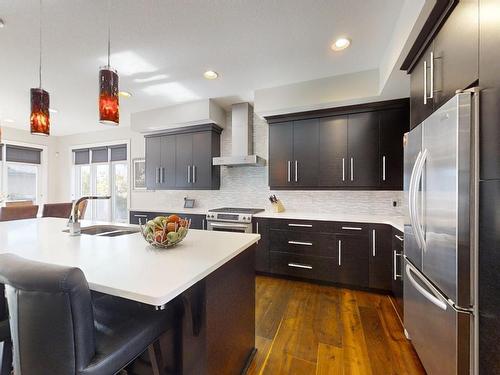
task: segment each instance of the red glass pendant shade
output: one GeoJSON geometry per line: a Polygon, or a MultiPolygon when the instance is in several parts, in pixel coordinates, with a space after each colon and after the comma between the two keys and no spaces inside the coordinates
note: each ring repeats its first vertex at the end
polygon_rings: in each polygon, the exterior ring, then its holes
{"type": "Polygon", "coordinates": [[[31,111],[30,122],[31,134],[42,135],[48,136],[50,133],[50,114],[49,110],[50,104],[49,93],[41,88],[30,88],[31,104],[31,111]]]}
{"type": "Polygon", "coordinates": [[[99,121],[101,124],[114,125],[119,125],[119,101],[118,88],[119,78],[117,72],[113,69],[109,67],[100,68],[99,77],[100,84],[99,99],[99,121]]]}

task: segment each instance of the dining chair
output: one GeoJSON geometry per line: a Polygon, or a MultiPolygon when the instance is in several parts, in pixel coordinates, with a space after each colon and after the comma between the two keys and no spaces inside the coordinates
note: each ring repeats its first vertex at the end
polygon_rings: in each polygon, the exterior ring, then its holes
{"type": "Polygon", "coordinates": [[[70,201],[70,203],[56,203],[44,204],[43,207],[42,213],[42,217],[47,217],[64,218],[68,219],[70,217],[72,206],[73,205],[70,201]]]}
{"type": "Polygon", "coordinates": [[[0,207],[0,221],[4,221],[17,220],[25,219],[36,218],[38,211],[38,205],[28,205],[24,206],[20,206],[0,207]]]}
{"type": "Polygon", "coordinates": [[[87,281],[82,271],[78,268],[55,265],[28,260],[13,254],[0,254],[0,282],[5,284],[14,354],[14,373],[25,375],[49,374],[54,375],[107,375],[116,374],[147,350],[152,357],[153,370],[154,374],[164,374],[165,364],[161,360],[159,338],[167,331],[178,325],[175,309],[168,305],[165,310],[157,311],[148,306],[122,299],[109,296],[99,299],[93,304],[87,281]]]}

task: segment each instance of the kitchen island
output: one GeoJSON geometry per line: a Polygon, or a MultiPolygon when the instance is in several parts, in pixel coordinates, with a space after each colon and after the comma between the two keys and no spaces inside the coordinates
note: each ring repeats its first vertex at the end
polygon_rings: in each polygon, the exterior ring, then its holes
{"type": "MultiPolygon", "coordinates": [[[[84,272],[91,290],[136,301],[160,309],[167,304],[176,301],[182,301],[184,313],[180,329],[183,339],[182,357],[178,359],[182,365],[184,374],[226,374],[240,373],[253,354],[255,342],[255,306],[254,245],[259,239],[260,235],[191,230],[181,244],[174,248],[166,250],[153,249],[145,242],[140,233],[111,237],[84,234],[74,237],[62,231],[66,228],[67,219],[39,218],[27,220],[0,222],[0,253],[13,253],[26,258],[47,263],[78,267],[84,272]]],[[[95,224],[83,221],[82,228],[95,224]]]]}

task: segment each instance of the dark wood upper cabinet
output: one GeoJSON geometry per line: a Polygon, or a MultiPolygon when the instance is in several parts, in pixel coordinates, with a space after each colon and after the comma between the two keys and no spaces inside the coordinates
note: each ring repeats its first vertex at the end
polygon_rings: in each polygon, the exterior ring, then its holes
{"type": "Polygon", "coordinates": [[[379,139],[380,148],[379,165],[380,184],[382,187],[403,189],[403,134],[409,130],[409,124],[408,111],[403,109],[394,109],[380,112],[379,139]]]}
{"type": "Polygon", "coordinates": [[[347,116],[335,116],[320,119],[319,132],[319,187],[341,186],[345,186],[347,182],[347,116]]]}
{"type": "Polygon", "coordinates": [[[147,156],[145,160],[145,174],[146,184],[147,188],[152,190],[160,188],[160,170],[162,161],[161,159],[162,137],[150,137],[145,139],[145,152],[147,156]]]}
{"type": "Polygon", "coordinates": [[[430,82],[430,74],[432,45],[423,53],[422,57],[412,70],[410,80],[410,127],[413,128],[419,124],[433,112],[433,99],[430,94],[431,87],[430,82]]]}
{"type": "Polygon", "coordinates": [[[377,186],[379,182],[379,112],[367,112],[363,113],[353,114],[348,116],[348,146],[349,182],[350,186],[366,187],[377,186]]]}
{"type": "Polygon", "coordinates": [[[496,21],[496,18],[489,18],[492,13],[497,14],[500,10],[500,5],[498,0],[481,0],[480,7],[481,19],[485,18],[487,20],[482,21],[480,27],[480,61],[479,86],[481,87],[480,100],[480,116],[481,120],[480,139],[480,176],[481,180],[487,180],[500,179],[500,92],[500,76],[499,72],[500,52],[500,22],[496,21]]]}
{"type": "Polygon", "coordinates": [[[185,134],[180,134],[175,136],[176,142],[175,181],[175,187],[180,188],[187,188],[191,187],[191,173],[192,175],[191,167],[193,163],[193,138],[192,134],[187,133],[185,134]]]}
{"type": "Polygon", "coordinates": [[[212,165],[212,158],[220,155],[220,135],[221,129],[214,125],[210,124],[188,128],[172,129],[165,134],[146,136],[146,188],[155,190],[168,189],[220,189],[220,167],[212,165]]]}
{"type": "MultiPolygon", "coordinates": [[[[207,157],[207,155],[212,155],[212,132],[198,132],[192,134],[193,146],[193,151],[191,171],[191,182],[194,188],[200,189],[205,188],[210,188],[212,185],[212,157],[207,157]]],[[[220,142],[216,143],[220,145],[220,142]]]]}
{"type": "Polygon", "coordinates": [[[293,178],[292,182],[297,186],[304,187],[318,187],[319,175],[319,119],[310,119],[310,120],[293,121],[293,149],[292,172],[293,178]]]}
{"type": "Polygon", "coordinates": [[[286,122],[282,123],[276,124],[269,128],[269,185],[272,187],[287,187],[290,185],[292,178],[291,164],[293,157],[293,127],[292,122],[286,122]]]}
{"type": "MultiPolygon", "coordinates": [[[[410,123],[412,128],[418,125],[434,111],[455,95],[456,91],[466,89],[476,84],[479,78],[479,5],[478,0],[462,0],[460,1],[448,1],[448,5],[442,8],[442,15],[435,18],[436,24],[428,35],[420,35],[416,40],[420,45],[419,49],[425,48],[423,53],[414,55],[411,63],[405,60],[404,68],[411,74],[411,81],[410,85],[411,117],[410,123]],[[426,39],[425,43],[421,42],[426,39]]],[[[411,50],[416,50],[413,46],[411,50]]]]}
{"type": "Polygon", "coordinates": [[[435,38],[433,44],[434,69],[433,76],[434,100],[433,104],[435,110],[455,95],[456,90],[461,89],[465,89],[477,81],[479,76],[479,14],[478,0],[460,0],[444,24],[435,38]]]}
{"type": "Polygon", "coordinates": [[[403,153],[402,134],[409,129],[408,99],[331,109],[328,113],[324,110],[288,116],[294,118],[289,121],[279,121],[282,117],[275,121],[270,121],[269,132],[269,187],[276,189],[402,189],[403,163],[403,153]],[[328,115],[340,111],[340,115],[328,115]]]}

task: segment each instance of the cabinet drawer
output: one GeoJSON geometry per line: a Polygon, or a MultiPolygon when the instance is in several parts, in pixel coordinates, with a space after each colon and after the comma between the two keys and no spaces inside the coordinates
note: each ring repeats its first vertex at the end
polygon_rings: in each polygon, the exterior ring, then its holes
{"type": "Polygon", "coordinates": [[[335,233],[342,234],[364,235],[368,235],[369,228],[369,224],[352,222],[335,222],[335,228],[334,226],[335,233]]]}
{"type": "Polygon", "coordinates": [[[335,259],[326,258],[292,254],[276,252],[271,251],[270,256],[270,267],[272,273],[324,281],[335,281],[335,276],[337,264],[335,259]]]}
{"type": "Polygon", "coordinates": [[[309,220],[299,220],[275,219],[270,221],[270,229],[278,229],[294,231],[311,232],[319,232],[334,233],[334,223],[332,222],[309,220]]]}
{"type": "Polygon", "coordinates": [[[292,253],[304,255],[313,255],[329,257],[335,257],[335,236],[332,234],[296,231],[290,230],[280,230],[272,229],[270,232],[270,250],[272,251],[292,253]]]}

